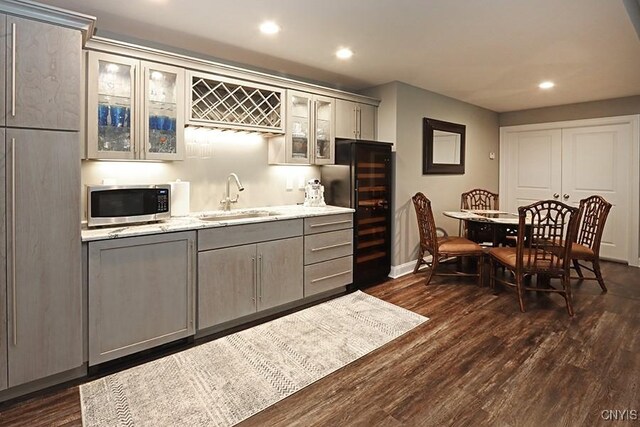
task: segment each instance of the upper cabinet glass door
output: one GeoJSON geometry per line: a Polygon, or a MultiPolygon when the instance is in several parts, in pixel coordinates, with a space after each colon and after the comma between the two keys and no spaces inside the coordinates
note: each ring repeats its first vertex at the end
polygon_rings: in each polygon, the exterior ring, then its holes
{"type": "Polygon", "coordinates": [[[314,164],[334,164],[335,140],[334,135],[335,131],[334,116],[335,100],[331,98],[316,96],[314,97],[315,111],[315,155],[314,164]]]}
{"type": "Polygon", "coordinates": [[[144,75],[144,88],[145,110],[142,126],[144,127],[143,140],[145,147],[145,158],[159,160],[180,160],[184,158],[183,147],[184,125],[183,120],[184,116],[178,112],[183,111],[184,93],[184,71],[178,68],[152,63],[143,63],[144,75]]]}
{"type": "Polygon", "coordinates": [[[101,53],[89,52],[88,93],[88,110],[87,114],[88,124],[88,154],[90,158],[100,158],[131,159],[135,157],[136,130],[135,117],[136,92],[139,61],[101,53]]]}
{"type": "Polygon", "coordinates": [[[311,95],[299,92],[288,91],[289,99],[289,128],[288,137],[291,138],[290,143],[290,153],[288,162],[292,163],[307,164],[311,164],[311,139],[312,135],[311,128],[311,95]]]}

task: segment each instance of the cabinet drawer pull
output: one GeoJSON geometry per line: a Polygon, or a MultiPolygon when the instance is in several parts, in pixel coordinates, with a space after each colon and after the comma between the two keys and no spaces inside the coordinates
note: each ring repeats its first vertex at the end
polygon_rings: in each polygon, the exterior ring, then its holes
{"type": "Polygon", "coordinates": [[[12,89],[11,114],[12,118],[16,116],[16,54],[17,29],[16,23],[15,22],[11,24],[12,30],[12,53],[11,51],[12,59],[12,70],[11,85],[12,89]]]}
{"type": "Polygon", "coordinates": [[[329,223],[311,224],[310,227],[312,228],[321,227],[335,225],[343,224],[353,222],[350,220],[341,220],[343,221],[327,222],[329,223]]]}
{"type": "Polygon", "coordinates": [[[351,245],[351,242],[343,242],[345,243],[341,243],[327,246],[317,248],[313,248],[312,247],[311,252],[315,252],[325,250],[330,249],[351,245]]]}
{"type": "Polygon", "coordinates": [[[321,281],[329,279],[343,275],[351,273],[351,270],[347,270],[342,272],[330,275],[315,279],[311,280],[311,283],[315,283],[321,281]]]}

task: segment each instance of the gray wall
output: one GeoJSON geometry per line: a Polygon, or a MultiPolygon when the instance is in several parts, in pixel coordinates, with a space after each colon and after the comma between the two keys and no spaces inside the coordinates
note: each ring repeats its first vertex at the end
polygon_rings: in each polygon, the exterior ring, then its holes
{"type": "MultiPolygon", "coordinates": [[[[268,165],[268,142],[261,135],[226,132],[218,136],[212,131],[211,147],[213,151],[209,157],[188,158],[184,161],[168,162],[128,162],[82,161],[82,185],[101,184],[103,179],[113,178],[117,180],[117,184],[147,184],[164,183],[178,179],[191,182],[190,207],[192,212],[220,209],[220,201],[225,191],[226,179],[229,173],[234,172],[238,174],[245,189],[240,195],[239,202],[233,205],[232,209],[296,204],[304,202],[304,191],[298,189],[298,181],[320,177],[319,168],[314,166],[284,166],[268,165]],[[294,190],[286,190],[287,179],[293,183],[294,190]]],[[[82,191],[82,204],[84,213],[86,204],[86,192],[82,191]]],[[[236,193],[236,187],[232,182],[231,188],[232,198],[236,193]]],[[[82,217],[86,219],[86,212],[82,217]]]]}
{"type": "Polygon", "coordinates": [[[572,104],[542,108],[509,112],[499,114],[499,120],[500,126],[507,126],[538,123],[543,123],[561,121],[607,117],[630,115],[640,113],[640,96],[632,96],[628,97],[572,104]]]}
{"type": "Polygon", "coordinates": [[[474,188],[483,188],[497,192],[499,184],[499,129],[497,113],[432,92],[400,82],[393,82],[385,85],[369,89],[365,93],[382,99],[378,121],[378,134],[380,138],[390,136],[390,140],[395,142],[395,169],[392,265],[397,266],[416,259],[419,239],[415,214],[411,199],[416,192],[421,191],[431,200],[437,225],[445,229],[451,235],[458,234],[458,222],[443,216],[442,211],[459,209],[461,193],[474,188]],[[448,121],[466,125],[466,166],[464,175],[422,175],[422,121],[424,117],[448,121]],[[395,126],[392,123],[392,106],[395,98],[395,126]],[[496,154],[496,160],[489,160],[490,151],[496,154]],[[394,133],[388,130],[395,127],[394,133]]]}

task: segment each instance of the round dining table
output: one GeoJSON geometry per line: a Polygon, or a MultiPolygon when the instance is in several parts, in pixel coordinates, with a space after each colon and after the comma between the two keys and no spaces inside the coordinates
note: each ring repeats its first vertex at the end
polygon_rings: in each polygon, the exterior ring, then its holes
{"type": "Polygon", "coordinates": [[[508,243],[507,236],[516,236],[517,232],[519,219],[518,215],[496,210],[463,210],[461,211],[444,211],[443,214],[448,217],[460,220],[466,223],[465,228],[467,231],[467,238],[477,243],[489,244],[494,247],[508,243]]]}

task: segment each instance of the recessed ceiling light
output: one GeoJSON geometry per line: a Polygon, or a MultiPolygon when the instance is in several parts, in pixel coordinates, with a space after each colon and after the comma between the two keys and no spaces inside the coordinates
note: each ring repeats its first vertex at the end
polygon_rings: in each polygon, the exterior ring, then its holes
{"type": "Polygon", "coordinates": [[[260,31],[264,34],[272,35],[273,34],[277,34],[280,30],[280,28],[275,22],[271,21],[264,21],[260,26],[260,31]]]}
{"type": "Polygon", "coordinates": [[[336,51],[336,56],[340,59],[348,59],[352,57],[353,56],[353,52],[351,49],[344,47],[345,48],[341,48],[336,51]]]}
{"type": "Polygon", "coordinates": [[[550,81],[545,81],[543,82],[542,82],[538,85],[540,89],[550,89],[554,87],[555,85],[556,84],[550,81]]]}

